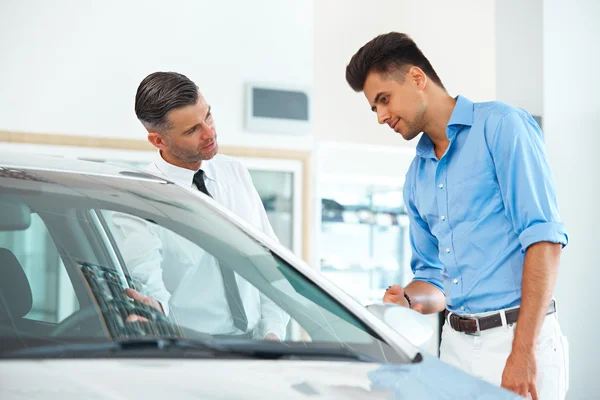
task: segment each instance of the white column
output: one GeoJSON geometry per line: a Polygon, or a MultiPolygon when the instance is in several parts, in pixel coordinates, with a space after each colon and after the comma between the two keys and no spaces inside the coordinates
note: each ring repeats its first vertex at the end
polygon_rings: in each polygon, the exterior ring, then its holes
{"type": "Polygon", "coordinates": [[[556,182],[562,217],[567,226],[570,242],[563,254],[556,294],[559,304],[559,315],[563,330],[569,338],[571,350],[570,399],[597,399],[600,392],[600,347],[597,342],[600,325],[598,317],[598,274],[600,262],[597,243],[599,239],[597,224],[600,220],[599,189],[600,158],[598,154],[600,143],[600,3],[596,0],[579,0],[568,2],[557,0],[546,0],[544,4],[543,32],[544,36],[543,60],[544,76],[544,125],[548,151],[556,182]]]}

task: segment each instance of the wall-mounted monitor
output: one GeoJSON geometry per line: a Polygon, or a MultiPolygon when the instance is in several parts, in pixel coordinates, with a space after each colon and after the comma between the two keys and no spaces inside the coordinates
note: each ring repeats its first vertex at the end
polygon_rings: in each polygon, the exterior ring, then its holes
{"type": "Polygon", "coordinates": [[[246,86],[246,99],[245,103],[246,113],[245,127],[247,131],[263,133],[298,134],[307,134],[311,132],[312,126],[312,117],[309,91],[307,89],[284,86],[278,86],[270,84],[257,84],[251,83],[246,86]]]}

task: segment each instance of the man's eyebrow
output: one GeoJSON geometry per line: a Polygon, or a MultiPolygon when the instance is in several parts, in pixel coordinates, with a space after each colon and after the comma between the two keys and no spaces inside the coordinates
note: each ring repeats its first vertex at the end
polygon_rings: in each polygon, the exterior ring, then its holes
{"type": "Polygon", "coordinates": [[[212,108],[209,104],[208,110],[204,119],[205,119],[211,114],[211,110],[212,108]]]}
{"type": "MultiPolygon", "coordinates": [[[[379,92],[375,97],[373,103],[374,104],[375,104],[379,101],[381,97],[384,93],[385,92],[379,92]]],[[[376,110],[376,105],[373,105],[371,108],[371,109],[374,113],[376,110]]]]}

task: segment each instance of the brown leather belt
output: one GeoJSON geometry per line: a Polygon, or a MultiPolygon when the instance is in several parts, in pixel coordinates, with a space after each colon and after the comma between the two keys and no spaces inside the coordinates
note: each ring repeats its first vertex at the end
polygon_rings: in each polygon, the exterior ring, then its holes
{"type": "MultiPolygon", "coordinates": [[[[500,312],[487,316],[478,318],[470,316],[462,316],[458,314],[450,313],[447,309],[445,315],[450,325],[451,328],[456,331],[479,336],[480,332],[494,328],[503,326],[503,324],[500,312]]],[[[506,324],[512,324],[517,322],[519,311],[519,307],[505,312],[506,320],[506,324]]],[[[547,315],[556,312],[555,300],[552,300],[548,309],[547,315]]]]}

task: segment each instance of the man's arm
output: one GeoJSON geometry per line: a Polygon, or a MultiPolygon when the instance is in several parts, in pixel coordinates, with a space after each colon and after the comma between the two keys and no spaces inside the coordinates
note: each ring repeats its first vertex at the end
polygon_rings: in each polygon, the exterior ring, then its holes
{"type": "Polygon", "coordinates": [[[541,131],[538,126],[530,116],[522,112],[513,111],[506,114],[499,120],[495,132],[487,136],[503,201],[507,214],[520,241],[525,256],[522,285],[522,302],[514,340],[526,345],[534,345],[543,320],[548,308],[555,285],[561,250],[568,242],[565,229],[560,220],[552,175],[547,159],[541,131]]]}
{"type": "MultiPolygon", "coordinates": [[[[406,184],[403,191],[403,195],[410,223],[409,234],[412,252],[411,263],[411,269],[415,275],[413,281],[404,288],[394,284],[387,290],[382,301],[397,304],[406,307],[410,306],[404,295],[405,291],[410,299],[412,308],[425,314],[440,312],[445,309],[446,304],[442,276],[443,265],[439,259],[438,250],[438,241],[431,233],[427,224],[421,217],[413,200],[412,185],[406,184]]],[[[408,182],[411,171],[407,175],[408,182]]]]}
{"type": "Polygon", "coordinates": [[[286,333],[287,325],[290,319],[289,315],[282,310],[271,300],[262,294],[260,294],[261,310],[261,320],[259,326],[259,331],[258,333],[260,338],[271,339],[270,335],[275,335],[277,340],[286,340],[286,333]]]}
{"type": "Polygon", "coordinates": [[[551,300],[557,277],[562,245],[548,242],[540,242],[530,246],[526,253],[524,267],[522,287],[522,298],[513,345],[513,349],[517,348],[521,351],[534,351],[536,340],[547,312],[548,306],[551,300]]]}
{"type": "Polygon", "coordinates": [[[502,386],[525,397],[530,392],[534,400],[538,399],[536,382],[537,376],[537,368],[535,351],[537,338],[541,329],[553,292],[557,276],[562,245],[548,242],[540,242],[530,246],[526,253],[523,276],[522,289],[522,299],[511,353],[507,360],[502,377],[502,386]]]}
{"type": "Polygon", "coordinates": [[[162,276],[162,241],[152,229],[148,223],[140,218],[125,214],[114,212],[109,225],[125,262],[127,269],[134,280],[142,284],[141,293],[132,289],[127,289],[125,294],[131,298],[151,306],[168,315],[169,311],[168,304],[171,295],[166,288],[162,276]]]}
{"type": "Polygon", "coordinates": [[[404,289],[411,300],[412,309],[413,308],[424,314],[438,313],[446,309],[446,298],[442,291],[437,287],[425,281],[414,280],[404,289]]]}
{"type": "Polygon", "coordinates": [[[561,250],[568,242],[566,231],[560,220],[553,179],[546,154],[542,132],[531,116],[520,110],[514,110],[499,117],[496,128],[486,131],[486,138],[492,157],[499,186],[506,212],[520,241],[522,250],[525,254],[522,284],[522,300],[511,353],[507,360],[502,377],[502,386],[524,396],[531,393],[533,399],[537,399],[535,344],[546,314],[555,285],[561,250]]]}
{"type": "Polygon", "coordinates": [[[438,313],[445,309],[445,297],[439,288],[424,281],[414,280],[404,288],[397,285],[390,286],[384,296],[384,302],[394,303],[405,307],[409,307],[408,301],[404,296],[404,292],[408,295],[411,301],[410,308],[415,310],[424,314],[438,313]]]}

